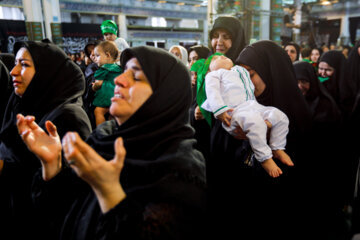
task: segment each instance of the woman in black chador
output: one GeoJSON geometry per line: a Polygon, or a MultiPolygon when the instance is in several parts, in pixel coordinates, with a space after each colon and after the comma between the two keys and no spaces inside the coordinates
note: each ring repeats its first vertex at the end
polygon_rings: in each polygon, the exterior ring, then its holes
{"type": "Polygon", "coordinates": [[[49,135],[39,128],[32,119],[27,120],[23,116],[19,116],[19,130],[28,146],[39,155],[44,164],[42,177],[39,175],[34,184],[35,201],[41,209],[42,217],[56,227],[59,239],[201,239],[203,233],[205,201],[205,168],[203,156],[194,148],[193,130],[188,124],[188,112],[191,101],[191,90],[189,73],[185,66],[177,59],[164,50],[150,47],[126,48],[121,54],[121,64],[126,71],[115,79],[116,85],[110,111],[115,119],[103,123],[96,128],[85,143],[73,132],[68,133],[62,140],[62,148],[66,159],[71,168],[59,165],[58,155],[61,150],[60,141],[56,134],[55,126],[49,122],[46,127],[49,135]],[[39,144],[33,145],[33,136],[39,144]],[[49,153],[45,149],[55,149],[49,153]]]}
{"type": "Polygon", "coordinates": [[[317,207],[313,211],[313,216],[318,222],[317,227],[319,231],[323,232],[322,239],[344,239],[347,233],[346,224],[344,213],[344,207],[349,200],[349,195],[346,190],[352,189],[347,181],[348,176],[352,173],[347,171],[350,159],[345,157],[344,151],[348,146],[342,142],[347,142],[341,136],[342,114],[335,101],[320,82],[312,65],[306,62],[294,62],[294,68],[296,77],[303,92],[306,100],[312,112],[313,126],[310,137],[308,139],[312,146],[317,146],[311,151],[311,156],[313,160],[307,172],[309,181],[309,193],[311,192],[313,196],[312,205],[317,207]],[[343,139],[339,141],[336,140],[343,139]]]}
{"type": "MultiPolygon", "coordinates": [[[[360,128],[359,124],[360,118],[360,60],[360,41],[358,41],[352,49],[347,60],[350,75],[355,86],[356,92],[356,98],[354,106],[351,117],[351,126],[352,132],[351,139],[357,139],[360,133],[360,128]]],[[[357,171],[354,183],[355,185],[355,190],[353,198],[353,203],[352,226],[352,233],[356,234],[360,234],[360,153],[358,145],[358,141],[354,141],[352,147],[354,154],[354,165],[357,171]]]]}
{"type": "Polygon", "coordinates": [[[33,115],[41,128],[45,126],[45,121],[50,120],[57,125],[58,132],[61,137],[68,131],[78,131],[82,138],[86,138],[91,132],[90,124],[87,116],[82,107],[81,97],[84,91],[84,78],[80,68],[67,57],[63,50],[50,43],[29,42],[17,42],[14,47],[15,59],[15,66],[10,72],[13,81],[14,91],[10,97],[5,113],[0,133],[0,160],[3,164],[0,181],[7,188],[1,190],[3,194],[2,200],[8,203],[0,206],[1,218],[5,223],[0,226],[2,232],[7,232],[15,239],[25,236],[27,238],[38,237],[37,229],[42,227],[35,220],[37,214],[33,212],[30,188],[34,174],[41,166],[35,154],[31,153],[23,142],[16,126],[17,114],[33,115]]]}
{"type": "Polygon", "coordinates": [[[234,62],[242,50],[247,44],[245,36],[244,29],[241,23],[237,18],[230,16],[219,16],[215,21],[209,34],[210,39],[210,43],[209,47],[212,51],[212,53],[219,52],[224,54],[234,62]]]}
{"type": "Polygon", "coordinates": [[[265,173],[261,167],[256,165],[257,161],[253,161],[252,152],[248,141],[235,139],[230,135],[219,125],[212,128],[211,149],[211,155],[217,163],[218,176],[216,190],[218,194],[218,213],[222,219],[236,219],[230,220],[224,224],[225,229],[237,235],[245,235],[246,239],[290,239],[287,234],[295,230],[294,221],[298,216],[296,209],[297,205],[295,199],[300,187],[295,181],[299,167],[304,160],[303,156],[306,152],[306,148],[302,148],[304,135],[309,129],[311,122],[310,111],[297,85],[291,61],[285,51],[273,41],[260,41],[244,48],[236,62],[243,66],[249,71],[251,79],[255,87],[254,93],[258,102],[266,106],[277,107],[287,115],[290,121],[289,132],[287,140],[286,151],[294,162],[295,167],[289,167],[279,163],[279,165],[284,171],[283,175],[276,179],[272,179],[265,173]]]}
{"type": "Polygon", "coordinates": [[[352,110],[354,105],[356,92],[355,88],[355,84],[353,83],[346,65],[346,60],[344,56],[340,51],[335,50],[331,50],[322,54],[319,60],[318,70],[320,78],[319,78],[322,83],[335,100],[341,110],[345,121],[347,121],[352,110]]]}
{"type": "MultiPolygon", "coordinates": [[[[339,108],[333,98],[326,89],[320,82],[314,69],[311,64],[302,61],[298,61],[293,64],[297,81],[304,96],[311,110],[312,114],[312,118],[315,124],[319,127],[331,125],[334,127],[333,124],[339,124],[341,121],[341,113],[339,108]]],[[[316,129],[316,127],[313,128],[316,129]]]]}
{"type": "MultiPolygon", "coordinates": [[[[243,48],[247,45],[244,30],[240,21],[236,18],[232,16],[220,16],[215,21],[209,34],[209,40],[210,38],[209,46],[212,54],[217,52],[222,53],[234,62],[243,48]]],[[[209,198],[210,214],[209,219],[216,218],[216,214],[212,211],[217,211],[218,209],[217,197],[219,196],[219,189],[222,189],[220,181],[218,183],[219,175],[218,177],[219,170],[218,168],[222,169],[224,166],[218,164],[218,160],[211,155],[211,148],[209,151],[207,162],[207,181],[209,189],[209,198]]],[[[212,119],[212,125],[207,122],[209,131],[208,135],[211,139],[211,129],[216,128],[222,128],[222,123],[220,120],[214,119],[212,113],[207,112],[203,109],[198,107],[198,111],[195,111],[195,115],[199,114],[206,119],[212,119]]],[[[201,106],[204,100],[201,96],[205,96],[205,75],[203,72],[200,76],[198,73],[197,93],[198,95],[197,100],[198,106],[201,106]]],[[[218,226],[214,226],[211,230],[215,230],[219,228],[218,226]]],[[[221,224],[227,225],[223,220],[221,224]]],[[[211,221],[216,225],[217,221],[211,221]]],[[[207,120],[201,120],[204,122],[207,120]]],[[[221,144],[227,144],[225,142],[221,144]]]]}

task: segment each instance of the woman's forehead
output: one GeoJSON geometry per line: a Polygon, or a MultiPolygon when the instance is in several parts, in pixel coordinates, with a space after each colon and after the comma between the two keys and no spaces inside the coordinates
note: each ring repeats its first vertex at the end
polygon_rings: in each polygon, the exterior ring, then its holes
{"type": "Polygon", "coordinates": [[[214,30],[213,33],[214,34],[222,34],[231,35],[229,31],[224,28],[218,28],[214,30]]]}
{"type": "Polygon", "coordinates": [[[30,53],[28,49],[24,47],[20,48],[16,54],[16,55],[15,59],[17,60],[21,59],[19,60],[22,60],[32,61],[32,58],[30,53]]]}
{"type": "Polygon", "coordinates": [[[137,58],[136,57],[132,57],[126,62],[126,66],[128,67],[133,65],[140,66],[141,66],[137,58]]]}

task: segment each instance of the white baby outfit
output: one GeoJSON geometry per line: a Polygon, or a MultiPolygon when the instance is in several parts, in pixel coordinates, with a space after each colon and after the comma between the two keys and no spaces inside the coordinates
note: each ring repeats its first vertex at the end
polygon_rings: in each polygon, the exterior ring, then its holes
{"type": "Polygon", "coordinates": [[[207,98],[201,107],[209,112],[213,112],[215,117],[224,112],[230,109],[234,109],[232,113],[228,113],[232,116],[230,128],[223,123],[223,126],[230,134],[235,135],[234,131],[239,125],[245,133],[255,154],[255,157],[260,163],[272,157],[272,150],[284,150],[286,145],[286,138],[288,131],[289,120],[285,114],[277,108],[269,106],[263,106],[256,101],[254,94],[254,86],[250,79],[249,72],[243,67],[235,65],[231,70],[221,69],[206,74],[205,83],[205,87],[207,98]],[[267,126],[264,120],[268,120],[272,125],[270,133],[269,145],[268,146],[266,137],[267,131],[267,126]]]}

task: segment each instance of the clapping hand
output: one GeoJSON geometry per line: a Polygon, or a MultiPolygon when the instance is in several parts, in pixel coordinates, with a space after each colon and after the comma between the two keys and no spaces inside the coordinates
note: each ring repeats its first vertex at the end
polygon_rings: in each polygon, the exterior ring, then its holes
{"type": "Polygon", "coordinates": [[[56,126],[50,121],[47,121],[45,124],[46,129],[49,134],[48,134],[41,128],[37,125],[35,121],[35,117],[29,116],[24,117],[22,114],[17,114],[17,125],[18,131],[22,139],[30,151],[34,153],[40,160],[43,168],[43,176],[44,180],[49,180],[57,174],[61,169],[61,147],[60,138],[57,132],[56,126]]]}

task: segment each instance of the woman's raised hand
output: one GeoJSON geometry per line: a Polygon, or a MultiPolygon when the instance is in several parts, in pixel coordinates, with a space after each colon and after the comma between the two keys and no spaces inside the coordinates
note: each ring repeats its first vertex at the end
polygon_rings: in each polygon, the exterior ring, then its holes
{"type": "Polygon", "coordinates": [[[61,171],[61,145],[60,138],[57,132],[56,126],[50,121],[47,121],[45,124],[48,134],[41,128],[37,125],[35,121],[35,117],[29,116],[24,117],[22,114],[17,114],[17,127],[20,135],[30,151],[34,153],[40,160],[42,165],[43,179],[48,181],[61,171]]]}
{"type": "Polygon", "coordinates": [[[70,165],[80,178],[87,182],[92,188],[98,199],[102,212],[106,212],[122,201],[126,196],[125,192],[124,192],[120,183],[120,176],[124,163],[126,152],[124,147],[122,138],[118,138],[115,142],[115,155],[113,159],[109,161],[102,158],[99,154],[80,138],[78,134],[74,132],[68,132],[63,138],[62,143],[65,157],[70,165]]]}

